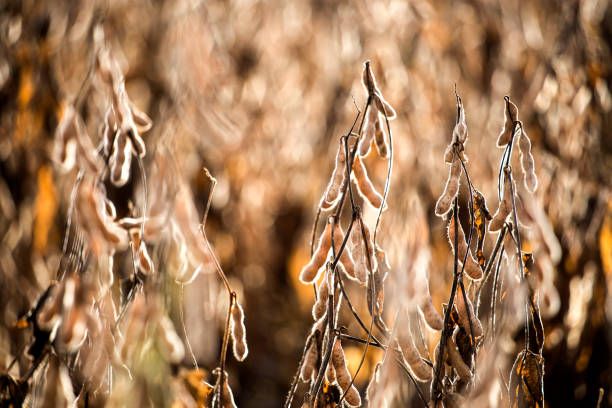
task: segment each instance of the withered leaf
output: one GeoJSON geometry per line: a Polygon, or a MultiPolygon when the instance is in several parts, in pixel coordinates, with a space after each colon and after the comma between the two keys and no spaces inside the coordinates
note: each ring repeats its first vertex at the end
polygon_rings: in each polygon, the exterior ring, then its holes
{"type": "Polygon", "coordinates": [[[511,407],[516,408],[526,408],[543,407],[544,397],[543,379],[544,377],[544,358],[528,350],[523,350],[518,355],[513,365],[510,377],[509,398],[510,396],[511,407]]]}

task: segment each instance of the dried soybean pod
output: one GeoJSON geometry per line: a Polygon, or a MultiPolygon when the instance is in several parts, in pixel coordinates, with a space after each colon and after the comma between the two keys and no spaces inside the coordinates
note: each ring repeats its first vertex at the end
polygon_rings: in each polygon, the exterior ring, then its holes
{"type": "Polygon", "coordinates": [[[145,275],[149,275],[154,272],[154,265],[152,260],[148,252],[145,242],[141,241],[139,246],[138,255],[138,265],[140,269],[145,275]]]}
{"type": "Polygon", "coordinates": [[[82,183],[80,187],[78,205],[87,227],[91,228],[91,231],[97,236],[102,234],[106,243],[110,244],[114,249],[123,249],[127,246],[128,240],[128,233],[116,223],[107,213],[107,207],[104,194],[97,186],[92,183],[82,183]]]}
{"type": "MultiPolygon", "coordinates": [[[[355,264],[351,255],[349,248],[345,245],[339,260],[342,264],[346,273],[347,277],[351,279],[356,279],[355,272],[355,264]]],[[[334,248],[336,255],[339,252],[344,236],[342,229],[339,222],[334,222],[334,248]]]]}
{"type": "Polygon", "coordinates": [[[379,90],[377,95],[374,99],[378,110],[382,115],[386,114],[387,119],[390,120],[394,119],[396,117],[396,113],[392,106],[381,96],[380,92],[379,90]]]}
{"type": "Polygon", "coordinates": [[[469,334],[471,329],[473,329],[473,337],[477,339],[482,336],[483,332],[481,323],[477,316],[475,315],[473,306],[471,301],[467,295],[467,310],[466,308],[463,294],[458,291],[456,301],[457,310],[459,318],[459,323],[464,330],[469,334]],[[468,316],[468,309],[469,311],[469,319],[468,316]],[[471,325],[469,324],[471,319],[471,325]]]}
{"type": "Polygon", "coordinates": [[[326,381],[330,384],[332,384],[336,382],[336,372],[334,367],[333,364],[328,364],[326,369],[325,376],[326,381]]]}
{"type": "Polygon", "coordinates": [[[398,342],[403,356],[407,364],[416,378],[421,382],[429,381],[432,377],[432,370],[421,358],[420,354],[414,343],[408,327],[408,322],[406,322],[398,327],[398,342]]]}
{"type": "MultiPolygon", "coordinates": [[[[318,361],[318,349],[316,339],[317,338],[313,337],[305,356],[304,361],[300,371],[300,377],[302,381],[307,382],[311,381],[313,376],[315,372],[318,361]]],[[[318,338],[318,333],[316,335],[318,338]]]]}
{"type": "Polygon", "coordinates": [[[385,158],[389,158],[389,147],[385,132],[383,128],[382,122],[379,117],[375,124],[375,141],[378,153],[380,157],[385,158]]]}
{"type": "Polygon", "coordinates": [[[467,246],[466,238],[461,223],[459,223],[457,244],[457,248],[454,248],[455,238],[455,217],[451,217],[448,228],[448,235],[451,247],[457,251],[459,262],[463,262],[466,251],[468,254],[465,267],[465,271],[470,278],[474,280],[478,280],[482,278],[483,273],[478,263],[474,258],[471,252],[467,246]]]}
{"type": "Polygon", "coordinates": [[[372,104],[376,106],[378,112],[386,114],[387,118],[390,120],[395,118],[396,114],[394,110],[388,102],[383,98],[381,93],[377,85],[375,78],[371,69],[370,61],[366,61],[364,64],[364,69],[362,73],[362,84],[365,90],[373,99],[372,104]]]}
{"type": "Polygon", "coordinates": [[[450,164],[452,164],[454,159],[454,148],[453,144],[449,144],[446,149],[444,155],[444,159],[445,163],[450,164]]]}
{"type": "MultiPolygon", "coordinates": [[[[216,390],[214,391],[214,395],[212,403],[212,407],[231,408],[237,408],[237,407],[234,401],[233,394],[228,382],[228,376],[226,372],[223,372],[223,391],[222,393],[216,390]],[[221,404],[217,399],[219,394],[221,394],[221,404]]],[[[216,368],[212,373],[219,376],[221,372],[220,368],[216,368]]],[[[218,377],[216,388],[221,383],[221,379],[218,377]]]]}
{"type": "Polygon", "coordinates": [[[352,406],[361,406],[361,399],[359,393],[353,384],[349,387],[352,378],[347,366],[344,353],[339,339],[337,339],[334,344],[331,358],[333,366],[335,370],[337,383],[346,394],[345,399],[348,404],[352,406]]]}
{"type": "Polygon", "coordinates": [[[318,296],[316,301],[313,306],[312,312],[314,320],[317,321],[323,317],[327,311],[329,295],[328,281],[327,276],[323,276],[323,278],[319,286],[318,291],[318,296]]]}
{"type": "Polygon", "coordinates": [[[344,149],[344,144],[340,142],[335,160],[335,166],[329,183],[320,205],[324,209],[329,209],[333,207],[339,199],[341,190],[346,178],[346,155],[344,149]]]}
{"type": "Polygon", "coordinates": [[[521,124],[521,134],[519,140],[519,148],[521,155],[521,164],[524,175],[524,183],[527,190],[533,193],[537,188],[538,181],[535,172],[534,164],[534,160],[533,156],[531,152],[531,142],[524,129],[521,124]]]}
{"type": "Polygon", "coordinates": [[[106,215],[112,219],[115,219],[117,215],[116,210],[114,204],[108,197],[104,196],[105,211],[106,215]]]}
{"type": "Polygon", "coordinates": [[[143,133],[149,130],[152,126],[152,120],[143,111],[139,110],[135,104],[129,99],[129,105],[133,120],[139,132],[143,133]]]}
{"type": "Polygon", "coordinates": [[[501,229],[512,210],[512,184],[511,173],[509,168],[504,168],[504,187],[503,192],[502,199],[497,210],[489,224],[489,230],[493,232],[501,229]]]}
{"type": "Polygon", "coordinates": [[[468,135],[465,112],[459,98],[458,103],[459,115],[459,119],[453,130],[453,141],[463,145],[467,141],[468,135]]]}
{"type": "MultiPolygon", "coordinates": [[[[356,156],[353,165],[353,173],[354,177],[357,182],[358,191],[374,208],[379,209],[381,206],[384,198],[376,191],[371,180],[370,180],[365,167],[359,156],[356,156]]],[[[387,207],[385,204],[385,210],[387,207]]]]}
{"type": "Polygon", "coordinates": [[[440,315],[434,306],[431,296],[428,282],[426,280],[426,290],[424,294],[418,307],[426,324],[432,329],[438,331],[442,330],[443,325],[443,321],[440,315]]]}
{"type": "Polygon", "coordinates": [[[367,282],[367,275],[368,275],[366,262],[367,263],[363,241],[359,228],[352,228],[350,239],[351,239],[352,251],[354,257],[355,265],[355,276],[359,282],[359,283],[363,285],[367,282]]]}
{"type": "Polygon", "coordinates": [[[120,187],[126,184],[129,178],[132,155],[132,150],[133,148],[131,139],[123,132],[118,132],[114,140],[112,151],[109,161],[111,183],[112,182],[115,186],[120,187]]]}
{"type": "Polygon", "coordinates": [[[459,190],[459,186],[460,176],[462,172],[462,166],[459,159],[455,158],[452,163],[450,169],[448,178],[443,192],[436,204],[435,210],[435,214],[439,216],[444,216],[450,210],[452,202],[459,190]]]}
{"type": "Polygon", "coordinates": [[[328,222],[321,236],[317,247],[310,261],[302,270],[299,278],[302,283],[309,284],[316,280],[319,271],[324,264],[331,246],[331,223],[328,222]]]}
{"type": "Polygon", "coordinates": [[[144,142],[138,132],[134,124],[130,123],[125,130],[125,132],[128,136],[132,142],[135,154],[141,157],[144,157],[146,153],[146,147],[144,142]]]}
{"type": "Polygon", "coordinates": [[[368,155],[371,150],[371,145],[375,135],[376,130],[375,126],[378,119],[378,111],[374,106],[370,106],[367,111],[363,126],[362,135],[361,140],[359,144],[359,156],[364,157],[368,155]]]}
{"type": "Polygon", "coordinates": [[[468,383],[472,380],[472,373],[468,365],[464,362],[463,358],[460,353],[458,347],[456,343],[456,333],[460,329],[456,328],[453,334],[449,337],[447,342],[448,356],[451,364],[463,382],[468,383]]]}
{"type": "Polygon", "coordinates": [[[506,95],[505,99],[506,103],[504,110],[504,126],[501,132],[498,137],[497,144],[498,147],[504,147],[510,142],[515,131],[516,121],[518,121],[518,109],[515,104],[511,102],[509,98],[506,95]]]}
{"type": "Polygon", "coordinates": [[[238,361],[242,361],[247,357],[248,349],[246,338],[246,331],[244,323],[244,313],[242,307],[238,302],[235,296],[231,311],[230,330],[230,335],[232,339],[234,356],[238,361]]]}

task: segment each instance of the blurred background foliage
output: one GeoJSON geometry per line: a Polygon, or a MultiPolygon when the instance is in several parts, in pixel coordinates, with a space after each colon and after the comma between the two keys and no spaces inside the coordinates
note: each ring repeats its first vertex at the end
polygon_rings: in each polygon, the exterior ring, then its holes
{"type": "MultiPolygon", "coordinates": [[[[210,187],[201,170],[206,166],[219,181],[206,230],[225,271],[244,302],[250,355],[244,363],[229,362],[228,369],[237,404],[243,407],[278,406],[290,386],[311,321],[312,288],[298,283],[299,270],[309,259],[309,238],[317,203],[327,183],[340,134],[345,134],[366,97],[359,83],[363,61],[370,59],[384,97],[396,108],[399,117],[391,123],[395,146],[394,176],[380,239],[389,248],[394,280],[408,230],[417,225],[431,249],[431,291],[438,306],[449,293],[452,267],[443,222],[432,214],[447,175],[441,159],[455,120],[454,86],[463,98],[471,140],[467,148],[471,177],[494,209],[500,151],[493,145],[503,124],[504,94],[512,98],[531,137],[540,184],[536,198],[547,215],[559,249],[552,279],[560,300],[559,308],[545,317],[545,400],[553,406],[595,406],[600,386],[609,405],[612,380],[612,111],[612,6],[605,0],[527,2],[483,0],[457,1],[229,1],[4,1],[0,7],[0,371],[4,371],[30,334],[12,326],[48,285],[58,265],[74,173],[59,173],[51,156],[55,129],[66,105],[75,99],[90,67],[92,23],[99,22],[124,70],[128,93],[137,106],[151,117],[155,126],[143,137],[151,153],[162,143],[170,144],[182,178],[192,190],[196,207],[201,216],[210,187]]],[[[210,371],[216,366],[226,300],[216,276],[203,274],[184,290],[186,330],[199,363],[210,371]]],[[[138,188],[139,178],[133,176],[126,187],[108,190],[122,216],[129,214],[129,199],[138,188]]],[[[94,142],[99,140],[97,125],[104,113],[93,95],[81,111],[94,142]]],[[[387,163],[374,161],[367,163],[375,183],[382,187],[387,163]]],[[[373,351],[356,383],[363,389],[378,357],[373,351]]],[[[355,369],[362,348],[346,347],[349,368],[355,369]]],[[[148,167],[156,158],[153,152],[144,158],[148,167]]],[[[388,296],[408,296],[398,289],[388,296]]],[[[191,368],[191,359],[185,356],[184,367],[191,368]]]]}

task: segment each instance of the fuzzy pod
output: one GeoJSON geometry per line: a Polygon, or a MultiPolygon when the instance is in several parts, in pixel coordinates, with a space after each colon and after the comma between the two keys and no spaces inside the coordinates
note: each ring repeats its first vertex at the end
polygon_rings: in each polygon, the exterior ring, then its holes
{"type": "Polygon", "coordinates": [[[396,115],[394,110],[388,102],[383,98],[373,73],[371,69],[370,61],[366,61],[364,64],[364,68],[362,74],[362,84],[365,90],[369,95],[373,97],[373,103],[381,114],[384,112],[389,120],[395,119],[396,115]]]}
{"type": "Polygon", "coordinates": [[[421,355],[416,347],[408,326],[408,322],[405,322],[403,325],[399,326],[398,331],[397,341],[404,359],[414,375],[418,380],[424,382],[429,381],[432,377],[432,369],[421,359],[421,355]]]}
{"type": "Polygon", "coordinates": [[[379,93],[379,90],[373,73],[371,68],[371,64],[369,60],[364,62],[364,68],[362,72],[362,84],[365,90],[368,95],[379,93]]]}
{"type": "Polygon", "coordinates": [[[538,183],[537,177],[535,173],[534,159],[531,150],[531,143],[530,139],[521,125],[521,134],[519,140],[519,145],[521,164],[524,176],[524,184],[528,191],[532,192],[532,193],[536,191],[538,183]]]}
{"type": "Polygon", "coordinates": [[[146,146],[136,127],[132,122],[126,127],[125,132],[128,136],[132,142],[134,149],[134,154],[143,158],[146,154],[146,146]]]}
{"type": "Polygon", "coordinates": [[[518,110],[517,106],[513,103],[506,96],[506,104],[504,110],[504,125],[498,137],[497,144],[498,147],[503,148],[510,142],[515,131],[516,121],[518,121],[518,110]]]}
{"type": "Polygon", "coordinates": [[[426,290],[422,297],[418,308],[427,326],[433,330],[438,331],[442,330],[443,325],[443,321],[440,315],[434,306],[430,292],[428,282],[426,282],[426,290]]]}
{"type": "Polygon", "coordinates": [[[371,149],[371,145],[375,135],[376,129],[375,125],[378,120],[378,112],[376,108],[372,106],[370,106],[367,111],[363,126],[362,132],[362,136],[358,147],[359,157],[366,157],[370,153],[371,149]]]}
{"type": "Polygon", "coordinates": [[[363,226],[367,244],[367,251],[362,232],[359,225],[354,226],[351,232],[352,253],[355,260],[355,276],[359,282],[363,285],[367,283],[369,275],[370,265],[373,273],[377,268],[377,262],[374,253],[374,248],[371,239],[371,235],[368,227],[364,222],[363,226]],[[368,254],[370,258],[369,263],[367,258],[368,254]]]}
{"type": "Polygon", "coordinates": [[[345,147],[343,143],[340,143],[335,160],[335,166],[329,183],[320,205],[324,209],[330,209],[335,205],[340,197],[340,193],[345,182],[346,176],[346,160],[345,147]]]}
{"type": "Polygon", "coordinates": [[[444,162],[448,164],[452,164],[454,159],[454,148],[452,144],[449,144],[446,149],[444,155],[444,162]]]}
{"type": "Polygon", "coordinates": [[[468,383],[471,381],[473,375],[468,365],[464,361],[458,348],[456,341],[456,334],[458,330],[457,328],[452,335],[448,339],[446,347],[448,351],[448,357],[452,366],[460,377],[461,381],[468,383]]]}
{"type": "Polygon", "coordinates": [[[148,252],[147,247],[144,241],[141,241],[138,251],[138,265],[143,274],[148,275],[152,274],[154,271],[154,265],[152,260],[148,252]]]}
{"type": "Polygon", "coordinates": [[[115,186],[120,187],[126,184],[129,179],[133,148],[131,140],[125,132],[118,132],[114,140],[111,155],[109,159],[110,175],[111,181],[115,186]]]}
{"type": "Polygon", "coordinates": [[[333,364],[329,363],[327,366],[325,374],[325,378],[328,383],[331,384],[335,383],[337,379],[336,372],[335,368],[334,368],[333,364]]]}
{"type": "Polygon", "coordinates": [[[231,310],[230,333],[233,345],[233,352],[235,357],[238,361],[242,361],[248,356],[248,348],[246,338],[246,329],[244,323],[244,313],[241,305],[235,300],[231,310]]]}
{"type": "Polygon", "coordinates": [[[503,226],[507,218],[510,214],[512,210],[512,186],[513,180],[511,179],[511,175],[510,171],[505,169],[504,172],[504,185],[502,199],[500,202],[497,210],[489,224],[489,231],[493,232],[500,230],[503,226]]]}
{"type": "Polygon", "coordinates": [[[330,221],[326,225],[324,230],[320,237],[317,247],[310,261],[302,270],[299,277],[300,281],[305,284],[310,284],[314,282],[319,274],[319,272],[324,265],[328,255],[329,250],[331,247],[331,229],[332,227],[330,221]]]}
{"type": "Polygon", "coordinates": [[[143,274],[148,275],[154,272],[154,265],[152,260],[148,252],[146,244],[141,238],[139,228],[130,228],[129,233],[130,239],[136,252],[134,254],[135,262],[137,267],[143,274]]]}
{"type": "Polygon", "coordinates": [[[133,120],[135,125],[138,130],[138,132],[143,133],[149,130],[152,126],[152,121],[147,114],[140,110],[138,108],[130,99],[129,101],[129,105],[133,120]]]}
{"type": "Polygon", "coordinates": [[[380,113],[384,116],[386,115],[387,119],[390,120],[395,119],[396,115],[396,113],[393,107],[380,95],[380,91],[374,99],[377,108],[380,113]]]}
{"type": "Polygon", "coordinates": [[[467,141],[468,135],[465,113],[460,101],[459,103],[459,119],[453,130],[453,141],[458,143],[462,145],[467,141]]]}
{"type": "Polygon", "coordinates": [[[459,183],[462,170],[461,160],[455,158],[452,163],[450,169],[449,174],[443,193],[436,202],[435,213],[438,216],[443,216],[449,212],[451,207],[452,202],[458,193],[459,189],[459,183]]]}
{"type": "MultiPolygon", "coordinates": [[[[383,200],[383,196],[377,192],[372,182],[369,177],[365,167],[359,156],[356,156],[353,165],[353,175],[357,183],[358,191],[374,208],[378,209],[381,207],[383,200]]],[[[385,209],[387,208],[386,204],[384,208],[385,209]]]]}
{"type": "Polygon", "coordinates": [[[312,313],[314,320],[317,321],[323,317],[327,311],[328,305],[329,293],[328,280],[326,274],[325,274],[322,279],[318,289],[318,296],[313,306],[312,313]]]}
{"type": "Polygon", "coordinates": [[[306,352],[302,366],[300,372],[300,377],[302,381],[307,382],[311,381],[315,373],[319,357],[319,354],[316,342],[314,336],[306,352]]]}
{"type": "Polygon", "coordinates": [[[103,147],[103,151],[104,157],[109,157],[111,153],[113,145],[117,130],[113,110],[111,106],[107,111],[105,115],[105,119],[101,130],[103,147]]]}
{"type": "Polygon", "coordinates": [[[467,309],[464,301],[464,297],[461,291],[458,291],[455,301],[459,318],[459,323],[466,333],[470,334],[470,319],[471,321],[471,327],[473,330],[473,337],[477,339],[482,336],[483,332],[482,326],[480,321],[476,315],[471,301],[469,297],[466,292],[467,304],[467,309]],[[468,316],[468,309],[469,311],[469,319],[468,316]]]}
{"type": "Polygon", "coordinates": [[[386,134],[384,130],[382,122],[379,118],[375,123],[375,142],[379,156],[383,158],[389,158],[389,144],[387,140],[386,134]]]}
{"type": "Polygon", "coordinates": [[[185,352],[183,342],[176,332],[172,323],[168,317],[164,315],[161,317],[158,329],[159,331],[159,337],[161,341],[161,347],[165,355],[171,363],[178,364],[183,360],[185,352]]]}
{"type": "Polygon", "coordinates": [[[465,234],[460,222],[458,226],[457,249],[454,248],[455,240],[455,217],[451,217],[448,227],[448,236],[450,244],[454,251],[457,251],[459,262],[462,264],[467,251],[467,258],[465,267],[465,271],[470,278],[474,280],[481,280],[483,273],[478,263],[473,256],[467,245],[465,234]]]}
{"type": "Polygon", "coordinates": [[[348,404],[356,407],[361,405],[361,398],[358,391],[354,385],[349,386],[351,383],[352,378],[347,366],[344,353],[339,339],[337,339],[334,344],[332,352],[331,361],[335,370],[337,383],[346,394],[345,399],[348,404]]]}
{"type": "Polygon", "coordinates": [[[128,244],[128,233],[116,223],[109,215],[104,192],[95,183],[83,182],[79,189],[78,209],[80,218],[84,228],[92,234],[92,245],[94,248],[94,252],[99,252],[101,248],[108,246],[114,249],[124,250],[128,244]]]}
{"type": "MultiPolygon", "coordinates": [[[[356,279],[355,270],[355,264],[350,251],[346,244],[340,256],[339,260],[342,264],[347,277],[350,279],[354,280],[356,279]]],[[[335,253],[338,254],[342,244],[344,236],[344,232],[343,232],[339,222],[334,224],[334,235],[333,240],[335,253]]]]}
{"type": "MultiPolygon", "coordinates": [[[[229,408],[237,408],[237,405],[235,404],[233,394],[228,381],[228,376],[225,371],[223,374],[223,391],[221,392],[216,389],[213,391],[214,396],[212,402],[212,407],[229,408]],[[220,404],[217,398],[220,393],[221,399],[220,404]]],[[[216,368],[212,373],[218,376],[220,375],[220,369],[216,368]]],[[[218,387],[221,382],[219,377],[217,381],[217,386],[214,388],[218,387]]]]}

